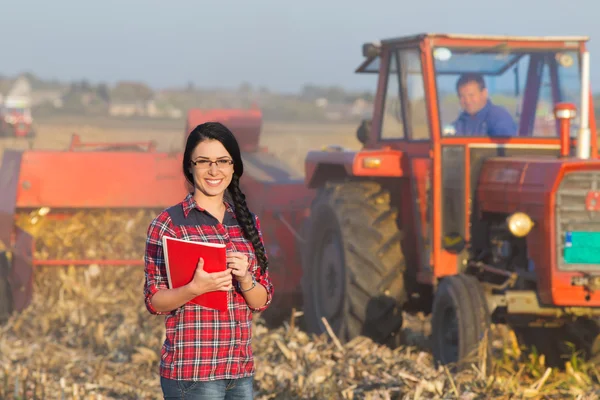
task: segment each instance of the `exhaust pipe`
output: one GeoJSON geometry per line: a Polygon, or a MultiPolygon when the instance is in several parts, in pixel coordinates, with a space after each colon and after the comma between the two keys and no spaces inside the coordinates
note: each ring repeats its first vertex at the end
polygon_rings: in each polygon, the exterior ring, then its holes
{"type": "Polygon", "coordinates": [[[591,143],[591,133],[589,127],[589,116],[590,74],[589,51],[582,52],[581,79],[582,88],[581,93],[580,127],[578,135],[576,153],[578,158],[583,159],[590,159],[591,143]]]}

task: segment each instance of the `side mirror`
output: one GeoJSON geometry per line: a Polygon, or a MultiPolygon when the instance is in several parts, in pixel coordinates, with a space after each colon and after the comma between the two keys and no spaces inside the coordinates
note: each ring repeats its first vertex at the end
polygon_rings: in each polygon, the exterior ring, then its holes
{"type": "Polygon", "coordinates": [[[374,42],[368,43],[364,43],[362,47],[362,56],[368,58],[375,57],[380,54],[381,50],[381,44],[378,40],[374,42]]]}
{"type": "Polygon", "coordinates": [[[357,130],[356,135],[357,138],[360,143],[364,145],[367,141],[370,134],[371,128],[371,119],[363,119],[360,125],[357,130]]]}

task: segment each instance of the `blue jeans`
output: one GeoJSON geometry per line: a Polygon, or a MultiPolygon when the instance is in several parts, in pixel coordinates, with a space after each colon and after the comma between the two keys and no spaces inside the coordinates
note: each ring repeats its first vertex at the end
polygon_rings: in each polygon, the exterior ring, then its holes
{"type": "Polygon", "coordinates": [[[253,400],[253,378],[249,377],[237,379],[232,379],[209,381],[182,381],[167,379],[161,376],[160,380],[163,393],[165,400],[236,400],[253,400]]]}

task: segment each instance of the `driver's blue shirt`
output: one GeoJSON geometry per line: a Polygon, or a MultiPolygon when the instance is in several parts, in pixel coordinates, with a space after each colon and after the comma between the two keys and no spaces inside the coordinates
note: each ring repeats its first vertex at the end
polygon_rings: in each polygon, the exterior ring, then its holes
{"type": "Polygon", "coordinates": [[[508,111],[502,107],[492,104],[489,99],[485,106],[478,112],[472,116],[465,112],[462,112],[453,124],[456,131],[455,135],[472,136],[484,135],[495,136],[515,136],[517,132],[517,127],[508,111]]]}

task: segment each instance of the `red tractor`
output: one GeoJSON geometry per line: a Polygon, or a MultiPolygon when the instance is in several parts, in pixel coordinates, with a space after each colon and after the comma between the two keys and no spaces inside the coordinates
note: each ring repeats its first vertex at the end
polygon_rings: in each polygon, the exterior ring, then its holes
{"type": "Polygon", "coordinates": [[[347,151],[336,148],[308,153],[306,161],[306,185],[317,191],[304,232],[303,283],[304,319],[310,332],[325,332],[324,318],[343,341],[363,333],[382,343],[396,343],[403,323],[403,312],[432,314],[431,348],[436,359],[443,364],[463,362],[479,348],[492,323],[509,325],[526,344],[533,344],[546,353],[548,363],[559,362],[559,344],[566,339],[588,350],[599,332],[595,317],[600,315],[600,169],[589,77],[589,60],[584,37],[522,37],[424,34],[387,40],[362,46],[365,59],[356,72],[376,74],[378,79],[373,117],[360,125],[356,135],[364,147],[359,151],[347,151]]]}
{"type": "Polygon", "coordinates": [[[33,128],[33,122],[29,106],[26,100],[15,98],[17,99],[8,98],[4,104],[0,103],[0,137],[23,137],[32,138],[36,136],[33,128]]]}

